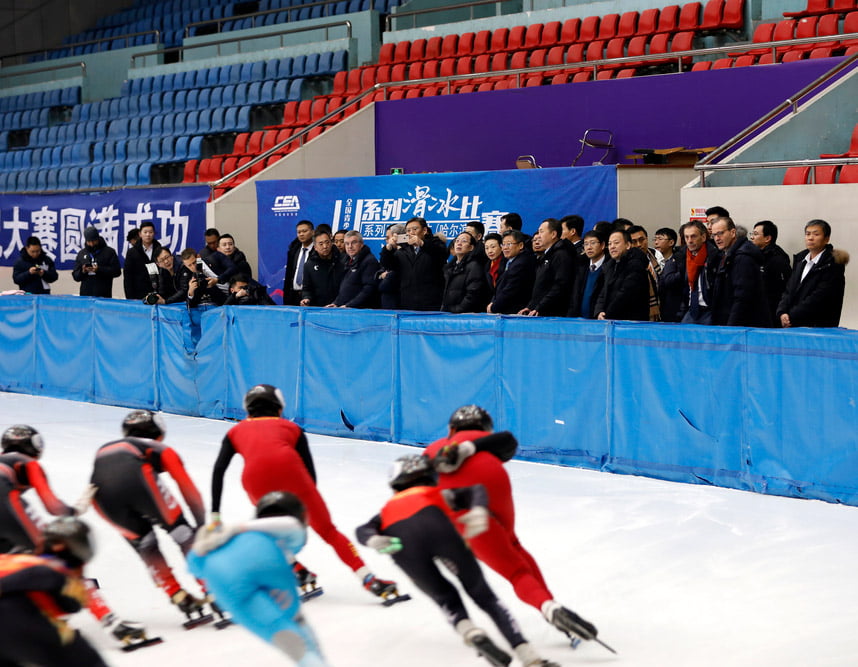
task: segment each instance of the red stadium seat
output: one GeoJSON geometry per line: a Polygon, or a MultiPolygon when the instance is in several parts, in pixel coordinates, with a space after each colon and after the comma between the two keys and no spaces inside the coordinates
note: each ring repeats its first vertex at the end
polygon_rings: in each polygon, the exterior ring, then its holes
{"type": "Polygon", "coordinates": [[[476,33],[473,46],[473,55],[477,56],[490,52],[490,45],[492,33],[488,30],[482,30],[476,33]]]}
{"type": "Polygon", "coordinates": [[[470,74],[474,72],[473,67],[473,59],[469,56],[464,57],[456,58],[456,67],[455,71],[456,75],[463,75],[470,74]]]}
{"type": "Polygon", "coordinates": [[[691,2],[682,6],[679,18],[678,27],[678,31],[694,31],[698,29],[700,24],[700,18],[701,2],[691,2]]]}
{"type": "Polygon", "coordinates": [[[411,45],[410,40],[404,40],[396,43],[392,62],[387,64],[405,63],[409,61],[409,57],[411,45]]]}
{"type": "Polygon", "coordinates": [[[690,71],[706,71],[711,69],[712,65],[712,61],[699,61],[694,63],[690,71]]]}
{"type": "Polygon", "coordinates": [[[745,24],[745,16],[744,12],[745,6],[745,0],[726,0],[722,17],[722,22],[721,27],[727,30],[737,30],[742,28],[745,24]]]}
{"type": "MultiPolygon", "coordinates": [[[[816,36],[836,36],[842,34],[839,25],[839,16],[835,14],[829,14],[820,17],[816,27],[816,36]]],[[[847,15],[842,33],[856,32],[858,32],[858,14],[852,22],[848,21],[849,15],[847,15]]],[[[813,48],[825,47],[838,48],[838,44],[842,47],[844,43],[839,43],[836,39],[829,42],[819,42],[813,45],[813,48]]]]}
{"type": "Polygon", "coordinates": [[[788,18],[797,18],[805,16],[824,14],[830,12],[830,0],[808,0],[806,9],[798,12],[784,12],[783,15],[788,18]]]}
{"type": "Polygon", "coordinates": [[[509,66],[510,69],[522,69],[527,67],[529,55],[528,51],[518,51],[513,53],[510,59],[509,66]]]}
{"type": "Polygon", "coordinates": [[[823,154],[819,156],[822,158],[833,158],[854,157],[858,157],[858,124],[856,124],[851,135],[849,148],[845,153],[835,154],[823,154]]]}
{"type": "Polygon", "coordinates": [[[443,42],[443,38],[439,36],[435,36],[428,39],[426,44],[425,57],[426,60],[437,60],[441,58],[441,51],[443,42]]]}
{"type": "Polygon", "coordinates": [[[597,74],[596,80],[602,81],[603,80],[611,80],[614,76],[615,70],[611,69],[602,69],[597,74]]]}
{"type": "Polygon", "coordinates": [[[814,182],[817,184],[833,184],[837,182],[837,172],[841,169],[839,165],[827,165],[823,166],[818,166],[814,167],[814,182]]]}
{"type": "Polygon", "coordinates": [[[560,35],[560,43],[566,45],[574,43],[578,41],[581,24],[581,18],[572,18],[566,20],[563,24],[560,35]]]}
{"type": "Polygon", "coordinates": [[[631,78],[635,76],[636,72],[636,68],[631,68],[625,67],[627,68],[621,69],[617,72],[616,78],[618,79],[627,78],[631,78]]]}
{"type": "Polygon", "coordinates": [[[751,66],[756,64],[756,56],[752,54],[746,54],[736,58],[733,63],[733,67],[740,67],[751,66]]]}
{"type": "Polygon", "coordinates": [[[796,49],[792,49],[785,52],[780,62],[784,63],[795,62],[804,59],[804,56],[808,53],[805,51],[796,49]]]}
{"type": "Polygon", "coordinates": [[[858,183],[858,165],[843,165],[840,171],[838,182],[841,183],[858,183]]]}
{"type": "Polygon", "coordinates": [[[348,71],[344,70],[336,73],[334,77],[333,84],[332,95],[341,95],[345,94],[348,71]]]}
{"type": "Polygon", "coordinates": [[[505,53],[496,53],[491,56],[490,71],[502,71],[508,69],[509,54],[505,53]]]}
{"type": "Polygon", "coordinates": [[[247,147],[250,137],[250,133],[244,132],[246,133],[240,133],[236,135],[233,145],[232,154],[242,154],[246,152],[249,152],[247,147]]]}
{"type": "Polygon", "coordinates": [[[559,73],[551,77],[550,83],[551,85],[564,84],[568,82],[568,73],[559,73]]]}
{"type": "Polygon", "coordinates": [[[601,17],[597,38],[600,40],[609,40],[617,36],[618,27],[620,16],[614,12],[601,17]]]}
{"type": "MultiPolygon", "coordinates": [[[[773,35],[776,23],[761,23],[756,28],[753,35],[752,44],[773,41],[773,35]]],[[[752,49],[747,51],[746,53],[759,55],[772,52],[770,48],[765,48],[763,49],[752,49]]],[[[734,58],[742,54],[733,54],[734,58]]]]}
{"type": "Polygon", "coordinates": [[[638,21],[636,35],[648,36],[656,33],[658,25],[660,10],[655,8],[642,11],[638,21]]]}
{"type": "Polygon", "coordinates": [[[566,52],[566,64],[581,62],[584,60],[584,51],[586,47],[583,43],[580,43],[569,46],[566,52]]]}
{"type": "Polygon", "coordinates": [[[725,0],[708,0],[704,7],[702,19],[699,26],[701,30],[710,31],[720,29],[724,10],[725,0]]]}
{"type": "Polygon", "coordinates": [[[618,23],[616,36],[618,37],[629,38],[637,34],[638,15],[638,11],[630,11],[622,14],[618,23]]]}
{"type": "Polygon", "coordinates": [[[809,59],[824,58],[833,57],[833,50],[829,47],[819,47],[811,50],[808,57],[809,59]]]}
{"type": "MultiPolygon", "coordinates": [[[[693,50],[694,47],[693,42],[695,34],[693,31],[677,32],[672,38],[670,48],[671,52],[688,51],[693,50]]],[[[691,64],[691,55],[682,59],[683,64],[691,64]]]]}
{"type": "Polygon", "coordinates": [[[711,68],[713,70],[722,69],[726,69],[732,67],[733,59],[729,58],[721,58],[714,61],[711,68]]]}
{"type": "Polygon", "coordinates": [[[526,29],[524,26],[516,26],[510,29],[507,42],[507,51],[517,51],[524,48],[524,44],[526,29]]]}
{"type": "Polygon", "coordinates": [[[528,63],[528,67],[541,67],[546,65],[547,50],[543,48],[544,49],[537,49],[532,51],[529,58],[528,63]]]}
{"type": "Polygon", "coordinates": [[[527,27],[524,46],[525,49],[533,49],[538,47],[540,43],[542,33],[543,25],[542,23],[535,23],[527,27]]]}
{"type": "Polygon", "coordinates": [[[460,35],[456,53],[457,57],[460,57],[473,55],[473,49],[475,37],[476,36],[474,32],[466,32],[460,35]]]}
{"type": "MultiPolygon", "coordinates": [[[[637,57],[646,55],[647,51],[647,44],[648,36],[640,35],[630,39],[627,45],[627,57],[637,57]]],[[[638,63],[629,63],[625,66],[635,65],[633,66],[645,66],[649,63],[642,61],[638,63]]]]}
{"type": "Polygon", "coordinates": [[[808,165],[803,167],[790,167],[786,169],[782,185],[800,185],[807,184],[811,169],[808,165]]]}
{"type": "MultiPolygon", "coordinates": [[[[795,36],[796,21],[792,19],[785,19],[777,23],[774,29],[772,37],[772,41],[779,41],[793,39],[795,36]]],[[[778,47],[776,52],[782,53],[788,50],[791,47],[778,47]]]]}
{"type": "MultiPolygon", "coordinates": [[[[621,58],[625,57],[626,39],[617,37],[610,40],[607,45],[605,53],[605,57],[609,59],[621,58]]],[[[623,65],[619,65],[614,67],[625,66],[623,65]]]]}
{"type": "MultiPolygon", "coordinates": [[[[667,33],[659,33],[652,36],[649,42],[649,55],[666,54],[669,50],[668,45],[668,41],[671,36],[667,33]]],[[[662,64],[670,62],[670,59],[649,60],[646,65],[653,65],[662,64]]]]}
{"type": "Polygon", "coordinates": [[[392,65],[391,69],[390,82],[401,82],[406,80],[406,65],[403,63],[392,65]]]}
{"type": "Polygon", "coordinates": [[[183,175],[183,183],[192,183],[197,181],[197,170],[200,161],[196,159],[192,159],[187,161],[184,166],[183,175]]]}
{"type": "Polygon", "coordinates": [[[459,38],[457,34],[450,34],[443,38],[440,58],[446,58],[455,57],[457,53],[458,41],[459,38]]]}
{"type": "Polygon", "coordinates": [[[588,43],[586,50],[586,60],[589,61],[600,60],[604,58],[605,42],[602,40],[598,40],[588,43]]]}
{"type": "Polygon", "coordinates": [[[656,32],[660,33],[677,31],[680,9],[678,5],[671,5],[660,9],[659,20],[656,32]]]}
{"type": "Polygon", "coordinates": [[[571,82],[576,83],[590,81],[592,80],[592,70],[586,70],[578,72],[572,76],[571,82]]]}
{"type": "MultiPolygon", "coordinates": [[[[858,11],[847,13],[844,20],[843,27],[843,33],[853,33],[858,32],[858,11]]],[[[858,39],[847,39],[840,42],[840,46],[848,48],[858,45],[858,39]]],[[[816,44],[815,47],[828,46],[833,46],[833,44],[826,43],[824,44],[816,44]]],[[[822,31],[823,26],[821,20],[819,28],[822,31]]],[[[823,19],[828,19],[826,15],[823,19]]]]}
{"type": "Polygon", "coordinates": [[[410,64],[407,71],[407,80],[412,81],[424,78],[423,73],[424,63],[420,62],[416,62],[410,64]]]}
{"type": "Polygon", "coordinates": [[[427,40],[422,38],[411,41],[409,56],[409,62],[417,62],[425,60],[425,55],[427,40]]]}
{"type": "Polygon", "coordinates": [[[251,134],[245,151],[235,151],[235,153],[244,152],[255,155],[262,153],[262,144],[266,133],[265,129],[260,131],[256,131],[251,134]]]}
{"type": "Polygon", "coordinates": [[[506,51],[509,33],[509,28],[497,28],[492,32],[491,37],[490,50],[493,52],[506,51]]]}
{"type": "Polygon", "coordinates": [[[381,45],[378,60],[378,64],[390,64],[393,60],[395,48],[396,45],[393,43],[386,43],[381,45]]]}
{"type": "Polygon", "coordinates": [[[579,33],[578,41],[586,44],[596,39],[598,34],[599,29],[600,17],[596,16],[589,16],[582,20],[579,33]]]}
{"type": "Polygon", "coordinates": [[[561,23],[558,21],[552,21],[544,24],[540,40],[539,46],[548,49],[560,43],[560,37],[561,23]]]}

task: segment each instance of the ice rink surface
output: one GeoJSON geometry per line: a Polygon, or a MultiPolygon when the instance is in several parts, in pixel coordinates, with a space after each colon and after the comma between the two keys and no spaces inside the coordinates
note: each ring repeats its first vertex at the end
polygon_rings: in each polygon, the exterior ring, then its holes
{"type": "MultiPolygon", "coordinates": [[[[601,637],[620,652],[616,657],[590,641],[573,651],[538,612],[517,600],[507,582],[489,571],[489,581],[519,621],[525,634],[541,654],[563,665],[696,666],[842,666],[858,664],[858,573],[858,512],[857,508],[521,462],[507,463],[516,499],[518,537],[539,563],[556,598],[597,625],[601,637]]],[[[415,599],[387,609],[361,588],[351,571],[339,562],[332,550],[313,533],[299,558],[317,573],[326,593],[304,607],[330,665],[342,667],[422,667],[488,665],[463,644],[433,604],[416,590],[388,558],[361,548],[362,555],[379,576],[396,579],[415,599]]],[[[96,532],[98,552],[87,573],[97,578],[109,602],[120,615],[145,623],[151,635],[164,637],[164,644],[124,654],[85,612],[73,621],[99,647],[109,664],[117,666],[200,667],[289,665],[288,659],[239,627],[182,629],[182,616],[153,585],[139,558],[117,533],[91,511],[84,516],[96,532]]],[[[89,479],[94,452],[101,444],[120,436],[119,425],[128,409],[0,392],[0,428],[27,422],[41,431],[47,443],[42,463],[57,494],[69,503],[77,499],[89,479]]],[[[309,435],[321,489],[339,529],[352,539],[355,527],[377,513],[387,496],[386,473],[392,459],[416,449],[397,445],[309,435]]],[[[168,429],[166,442],[175,448],[208,502],[211,468],[228,422],[164,414],[168,429]]],[[[222,514],[225,522],[245,520],[252,509],[238,481],[243,461],[235,456],[227,475],[222,514]]],[[[502,638],[487,618],[467,600],[473,619],[502,644],[502,638]]],[[[167,551],[179,574],[188,579],[177,549],[167,551]]],[[[30,503],[42,508],[34,492],[28,493],[30,503]]]]}

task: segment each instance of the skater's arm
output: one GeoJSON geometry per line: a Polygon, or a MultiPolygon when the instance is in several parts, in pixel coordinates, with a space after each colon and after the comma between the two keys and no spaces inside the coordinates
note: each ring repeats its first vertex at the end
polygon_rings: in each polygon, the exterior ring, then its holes
{"type": "Polygon", "coordinates": [[[212,505],[211,509],[212,513],[218,513],[220,510],[220,504],[223,487],[223,478],[231,460],[235,453],[235,450],[230,440],[228,435],[223,438],[221,449],[215,462],[212,477],[212,505]]]}
{"type": "Polygon", "coordinates": [[[44,472],[42,468],[37,461],[33,460],[26,463],[26,474],[30,485],[34,488],[48,512],[55,516],[74,516],[75,510],[57,498],[53,491],[50,487],[44,472]]]}
{"type": "Polygon", "coordinates": [[[488,505],[488,494],[486,488],[481,484],[471,486],[452,489],[445,489],[441,491],[445,501],[452,510],[456,511],[481,507],[486,508],[488,505]]]}
{"type": "Polygon", "coordinates": [[[314,464],[305,432],[301,428],[300,435],[295,446],[296,451],[300,456],[309,475],[315,484],[317,480],[314,464]]]}
{"type": "Polygon", "coordinates": [[[16,593],[37,591],[58,593],[65,586],[66,576],[57,570],[47,565],[34,565],[0,577],[0,597],[16,593]]]}
{"type": "Polygon", "coordinates": [[[205,522],[205,509],[202,497],[196,486],[189,476],[177,452],[171,448],[167,447],[161,453],[161,462],[165,471],[171,475],[176,482],[195,520],[197,527],[203,526],[205,522]]]}
{"type": "Polygon", "coordinates": [[[380,534],[381,526],[381,515],[377,514],[367,522],[356,529],[356,536],[360,544],[367,546],[369,539],[380,534]]]}
{"type": "Polygon", "coordinates": [[[512,459],[516,452],[518,447],[518,442],[514,435],[508,431],[502,431],[479,438],[473,440],[476,452],[486,451],[492,454],[502,462],[506,462],[512,459]]]}

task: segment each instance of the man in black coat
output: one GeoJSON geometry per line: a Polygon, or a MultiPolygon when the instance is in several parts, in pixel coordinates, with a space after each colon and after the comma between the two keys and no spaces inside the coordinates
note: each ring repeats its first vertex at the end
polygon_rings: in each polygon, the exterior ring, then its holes
{"type": "Polygon", "coordinates": [[[31,236],[26,240],[25,247],[21,249],[19,258],[13,267],[13,281],[23,291],[32,294],[50,294],[50,288],[49,283],[55,282],[58,278],[54,262],[43,250],[40,239],[35,236],[31,236]]]}
{"type": "Polygon", "coordinates": [[[526,246],[527,237],[518,230],[510,230],[504,233],[501,246],[505,263],[496,284],[494,297],[487,308],[487,312],[501,314],[516,314],[521,310],[526,307],[532,294],[536,273],[536,257],[526,246]]]}
{"type": "Polygon", "coordinates": [[[761,250],[764,259],[763,268],[763,279],[767,304],[772,322],[770,326],[780,326],[776,313],[777,308],[791,274],[790,256],[777,244],[778,232],[777,226],[772,222],[767,220],[756,223],[750,236],[750,240],[761,250]]]}
{"type": "Polygon", "coordinates": [[[302,297],[303,281],[303,274],[305,265],[313,246],[313,237],[314,227],[313,223],[307,220],[300,220],[296,226],[296,237],[290,244],[288,250],[283,289],[283,305],[298,305],[302,297]]]}
{"type": "Polygon", "coordinates": [[[386,244],[381,251],[380,263],[386,269],[395,271],[399,279],[399,308],[404,310],[437,311],[441,306],[444,284],[443,270],[449,253],[446,244],[431,233],[425,220],[420,217],[413,217],[406,224],[405,237],[401,239],[394,239],[386,244]]]}
{"type": "Polygon", "coordinates": [[[595,307],[604,285],[604,269],[607,258],[605,240],[596,231],[592,230],[586,233],[583,238],[584,256],[585,261],[579,262],[568,314],[569,317],[581,317],[594,320],[597,314],[595,307]]]}
{"type": "Polygon", "coordinates": [[[733,220],[728,217],[718,217],[711,223],[711,232],[713,239],[721,254],[715,270],[711,304],[713,325],[757,327],[770,326],[770,322],[763,283],[763,256],[761,251],[746,238],[738,238],[733,220]]]}
{"type": "Polygon", "coordinates": [[[793,271],[777,309],[777,313],[782,327],[835,327],[839,325],[845,287],[845,268],[849,261],[849,253],[834,249],[830,243],[831,227],[825,220],[814,219],[805,224],[805,244],[807,249],[794,257],[793,271]]]}
{"type": "Polygon", "coordinates": [[[73,280],[81,283],[80,296],[90,296],[111,298],[113,280],[120,275],[122,271],[116,251],[107,245],[94,226],[90,226],[85,229],[84,233],[85,245],[77,255],[72,273],[73,280]]]}
{"type": "Polygon", "coordinates": [[[320,226],[314,233],[314,249],[310,254],[304,269],[301,306],[325,307],[333,303],[338,293],[344,270],[338,249],[334,247],[332,237],[328,230],[320,226]]]}
{"type": "Polygon", "coordinates": [[[569,308],[578,256],[571,243],[562,237],[562,224],[554,218],[548,218],[542,222],[537,232],[542,253],[537,269],[533,290],[529,304],[517,314],[531,316],[566,316],[569,308]]]}
{"type": "Polygon", "coordinates": [[[617,229],[610,234],[608,245],[610,258],[602,269],[605,275],[603,288],[595,305],[597,319],[649,321],[649,288],[648,259],[640,249],[632,246],[630,234],[627,230],[617,229]]]}
{"type": "Polygon", "coordinates": [[[157,291],[159,275],[155,260],[161,248],[160,244],[155,238],[155,227],[152,221],[143,221],[139,228],[140,237],[138,241],[129,247],[125,260],[123,279],[125,296],[129,300],[142,300],[147,294],[157,291]]]}
{"type": "Polygon", "coordinates": [[[379,270],[379,263],[370,250],[364,243],[361,233],[356,230],[350,230],[345,233],[344,244],[346,256],[344,264],[344,273],[336,299],[331,306],[355,308],[373,308],[378,306],[377,279],[377,274],[379,270]]]}

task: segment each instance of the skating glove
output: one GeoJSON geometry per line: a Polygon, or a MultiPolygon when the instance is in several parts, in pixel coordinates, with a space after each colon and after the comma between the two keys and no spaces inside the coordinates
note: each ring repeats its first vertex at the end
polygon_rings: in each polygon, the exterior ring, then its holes
{"type": "Polygon", "coordinates": [[[480,506],[476,506],[460,517],[457,520],[466,526],[463,535],[465,539],[469,539],[475,537],[484,532],[488,529],[489,521],[489,514],[487,508],[480,506]]]}
{"type": "Polygon", "coordinates": [[[221,524],[210,524],[207,526],[203,527],[198,530],[192,547],[195,552],[200,555],[204,555],[219,548],[231,540],[239,530],[233,526],[226,527],[221,524]]]}
{"type": "Polygon", "coordinates": [[[89,507],[98,489],[97,485],[89,484],[79,498],[73,505],[74,515],[79,516],[85,513],[89,507]]]}
{"type": "Polygon", "coordinates": [[[463,442],[444,446],[438,453],[434,459],[433,464],[436,470],[441,473],[451,473],[457,470],[467,458],[473,455],[476,451],[476,445],[471,441],[465,441],[463,442]]]}
{"type": "Polygon", "coordinates": [[[367,546],[374,549],[378,552],[384,554],[392,554],[398,552],[402,549],[402,544],[400,538],[381,535],[374,535],[367,540],[367,546]]]}

